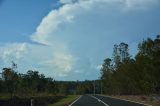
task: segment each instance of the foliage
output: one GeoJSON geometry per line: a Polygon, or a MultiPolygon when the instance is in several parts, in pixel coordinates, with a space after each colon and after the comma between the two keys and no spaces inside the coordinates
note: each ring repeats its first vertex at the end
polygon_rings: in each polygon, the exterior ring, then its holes
{"type": "Polygon", "coordinates": [[[128,50],[128,45],[124,43],[122,43],[119,45],[115,45],[114,48],[113,59],[108,59],[110,58],[105,59],[101,70],[101,79],[103,83],[103,88],[105,93],[110,94],[145,94],[156,93],[160,93],[160,76],[159,78],[160,72],[160,36],[156,36],[158,37],[155,39],[147,38],[149,39],[145,40],[141,43],[139,43],[138,48],[139,50],[135,58],[131,58],[129,55],[128,50]],[[124,54],[127,54],[124,56],[120,55],[122,51],[123,50],[124,54]],[[119,47],[123,47],[126,49],[116,49],[119,47]],[[122,46],[122,44],[125,45],[127,46],[122,46]],[[118,59],[119,57],[120,59],[120,60],[118,59]]]}
{"type": "MultiPolygon", "coordinates": [[[[73,94],[71,95],[80,94],[89,94],[94,93],[94,89],[95,91],[95,93],[100,93],[100,80],[91,81],[85,80],[87,81],[56,81],[52,79],[54,78],[48,78],[43,75],[44,74],[39,74],[39,72],[37,71],[29,70],[24,74],[18,73],[14,71],[15,68],[11,67],[13,68],[3,68],[2,77],[0,80],[0,94],[10,94],[10,98],[17,97],[25,98],[36,97],[36,96],[40,97],[44,95],[49,95],[47,96],[58,95],[66,95],[73,94]],[[43,95],[41,95],[42,93],[43,95]]],[[[3,98],[2,96],[1,98],[3,98]]]]}
{"type": "Polygon", "coordinates": [[[54,94],[56,90],[55,89],[55,81],[51,78],[44,78],[46,77],[42,74],[38,74],[40,73],[38,71],[34,71],[30,70],[25,74],[21,74],[16,72],[11,68],[3,68],[2,77],[1,81],[0,79],[0,84],[3,89],[0,90],[0,93],[10,93],[12,99],[13,96],[19,96],[24,97],[31,96],[35,96],[37,93],[46,92],[54,94]]]}

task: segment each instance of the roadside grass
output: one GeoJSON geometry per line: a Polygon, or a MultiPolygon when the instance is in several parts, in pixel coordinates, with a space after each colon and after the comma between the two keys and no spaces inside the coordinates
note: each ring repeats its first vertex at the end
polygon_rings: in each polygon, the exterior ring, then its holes
{"type": "Polygon", "coordinates": [[[141,103],[148,104],[152,106],[160,106],[160,95],[123,95],[119,96],[121,95],[114,96],[116,95],[110,97],[115,97],[116,98],[129,100],[141,103]]]}
{"type": "Polygon", "coordinates": [[[48,93],[44,92],[41,92],[37,93],[34,94],[28,96],[30,97],[43,97],[56,96],[55,94],[48,93]]]}
{"type": "MultiPolygon", "coordinates": [[[[25,98],[38,97],[51,97],[56,96],[56,95],[49,93],[40,93],[30,94],[32,93],[25,94],[21,93],[23,94],[15,94],[13,95],[19,98],[25,98]]],[[[4,100],[9,99],[11,98],[11,94],[9,93],[0,93],[0,100],[4,100]]]]}
{"type": "Polygon", "coordinates": [[[21,106],[29,106],[32,98],[33,102],[34,100],[33,105],[38,106],[46,106],[48,104],[55,103],[61,100],[67,96],[61,95],[57,95],[45,93],[38,93],[34,95],[30,95],[20,96],[20,94],[18,95],[19,94],[14,95],[11,99],[11,94],[7,93],[0,93],[0,106],[2,105],[7,106],[18,106],[16,105],[21,106]]]}
{"type": "Polygon", "coordinates": [[[80,95],[69,95],[67,96],[63,99],[62,99],[56,103],[48,105],[49,106],[67,106],[68,105],[78,98],[80,95]]]}
{"type": "Polygon", "coordinates": [[[160,101],[156,103],[153,103],[152,106],[160,106],[160,101]]]}
{"type": "Polygon", "coordinates": [[[10,98],[11,97],[9,93],[0,93],[0,100],[6,100],[10,98]]]}

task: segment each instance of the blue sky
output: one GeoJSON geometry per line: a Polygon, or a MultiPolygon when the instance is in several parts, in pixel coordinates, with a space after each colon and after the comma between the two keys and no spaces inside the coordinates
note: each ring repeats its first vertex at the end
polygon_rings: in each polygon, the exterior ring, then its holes
{"type": "Polygon", "coordinates": [[[25,73],[28,69],[38,70],[46,75],[46,76],[53,77],[57,80],[89,80],[96,79],[100,77],[100,67],[106,57],[112,57],[113,45],[121,42],[125,42],[129,44],[130,54],[134,57],[137,51],[137,44],[148,37],[155,38],[160,32],[160,1],[158,0],[77,0],[73,2],[75,0],[0,0],[0,64],[0,68],[10,66],[11,61],[15,61],[18,65],[18,72],[25,73]]]}

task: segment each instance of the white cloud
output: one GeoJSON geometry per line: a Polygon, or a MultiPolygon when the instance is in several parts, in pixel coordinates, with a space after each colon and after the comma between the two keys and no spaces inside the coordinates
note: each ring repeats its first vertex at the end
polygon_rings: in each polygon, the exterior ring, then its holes
{"type": "Polygon", "coordinates": [[[58,50],[54,52],[52,57],[49,59],[43,62],[42,63],[42,64],[52,68],[54,71],[56,75],[60,75],[60,76],[68,74],[69,72],[73,70],[74,65],[75,61],[75,59],[71,54],[66,52],[67,51],[58,51],[58,50]]]}
{"type": "Polygon", "coordinates": [[[11,59],[15,60],[13,59],[19,59],[23,58],[23,57],[27,52],[28,51],[27,48],[27,44],[25,43],[15,43],[11,44],[5,44],[4,46],[0,47],[0,56],[2,60],[8,62],[9,59],[11,62],[11,59]]]}
{"type": "Polygon", "coordinates": [[[51,59],[45,60],[45,64],[50,67],[52,67],[55,71],[56,72],[60,74],[58,75],[66,74],[70,72],[73,68],[75,60],[75,58],[72,54],[68,49],[67,44],[59,39],[58,40],[58,36],[55,33],[58,28],[60,24],[68,23],[72,23],[74,18],[74,17],[72,14],[73,11],[76,11],[76,7],[75,5],[67,4],[66,5],[62,7],[58,10],[53,10],[45,17],[43,19],[39,26],[37,27],[36,32],[32,34],[31,39],[36,42],[50,46],[50,47],[53,51],[50,53],[54,55],[50,58],[51,59]]]}
{"type": "Polygon", "coordinates": [[[102,67],[102,65],[99,65],[95,68],[98,70],[100,70],[102,67]]]}
{"type": "Polygon", "coordinates": [[[57,10],[53,10],[45,17],[43,19],[39,26],[37,27],[36,32],[33,33],[31,37],[32,40],[36,42],[48,45],[50,45],[52,41],[53,42],[54,42],[54,36],[57,36],[53,33],[59,28],[60,24],[62,24],[69,23],[73,21],[77,14],[79,14],[88,10],[89,9],[93,10],[94,12],[95,7],[98,8],[102,6],[108,6],[112,4],[114,8],[119,7],[121,7],[122,10],[135,9],[142,9],[146,8],[151,5],[159,3],[158,2],[158,0],[77,0],[80,2],[74,3],[70,3],[74,1],[72,0],[60,0],[61,3],[67,3],[61,7],[57,10]],[[50,42],[50,37],[53,40],[50,42]],[[114,5],[115,4],[117,5],[114,5]]]}
{"type": "Polygon", "coordinates": [[[61,52],[57,53],[55,53],[53,59],[54,57],[53,63],[53,67],[54,65],[55,69],[63,71],[65,73],[67,73],[72,70],[73,64],[73,59],[72,55],[61,52]]]}
{"type": "Polygon", "coordinates": [[[44,44],[48,45],[52,45],[54,41],[55,42],[57,41],[53,39],[56,35],[54,34],[54,30],[55,32],[57,28],[58,30],[58,26],[63,23],[68,23],[72,22],[72,21],[74,18],[75,17],[71,14],[69,13],[73,13],[71,12],[76,10],[73,10],[77,8],[75,8],[76,6],[70,4],[66,4],[66,5],[62,7],[58,10],[53,10],[45,17],[43,19],[39,26],[37,28],[35,33],[33,33],[31,37],[32,41],[33,41],[44,44]],[[50,41],[50,39],[51,37],[52,38],[51,40],[53,41],[50,41]]]}
{"type": "Polygon", "coordinates": [[[144,9],[151,8],[149,7],[155,5],[160,2],[159,1],[159,0],[122,0],[125,2],[126,8],[127,10],[128,8],[135,9],[144,9]]]}
{"type": "MultiPolygon", "coordinates": [[[[95,13],[96,11],[104,13],[105,10],[105,13],[107,9],[110,9],[110,4],[112,7],[111,9],[118,8],[118,12],[119,11],[134,9],[140,9],[145,7],[146,8],[151,5],[155,4],[159,1],[157,0],[77,0],[77,2],[74,1],[76,0],[60,0],[60,3],[63,3],[64,5],[58,9],[52,10],[48,15],[44,17],[34,33],[32,34],[31,39],[32,41],[47,45],[49,45],[52,49],[53,51],[49,54],[53,54],[51,58],[43,61],[46,61],[42,64],[50,65],[48,66],[51,67],[58,73],[62,76],[65,75],[73,70],[76,63],[76,57],[72,55],[74,54],[69,50],[69,46],[62,38],[70,35],[66,35],[63,33],[59,33],[64,31],[63,27],[67,28],[68,26],[74,24],[79,23],[82,21],[76,22],[76,21],[88,13],[95,13]]],[[[98,69],[102,66],[97,66],[96,69],[98,69]]],[[[75,27],[79,28],[78,26],[75,27]]]]}
{"type": "Polygon", "coordinates": [[[60,3],[66,4],[67,3],[71,3],[75,1],[76,0],[60,0],[60,3]]]}
{"type": "Polygon", "coordinates": [[[149,6],[154,5],[160,2],[158,1],[160,0],[60,0],[60,3],[68,4],[73,3],[76,1],[80,3],[83,3],[81,2],[86,3],[95,4],[99,3],[104,4],[102,3],[113,4],[123,5],[122,8],[129,9],[133,8],[136,9],[143,9],[149,6]]]}

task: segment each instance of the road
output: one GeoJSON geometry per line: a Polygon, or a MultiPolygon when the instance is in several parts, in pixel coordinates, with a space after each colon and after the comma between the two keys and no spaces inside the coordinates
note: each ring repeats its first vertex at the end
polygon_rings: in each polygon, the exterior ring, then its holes
{"type": "Polygon", "coordinates": [[[117,99],[109,97],[97,95],[93,96],[94,95],[84,95],[82,96],[75,101],[71,104],[68,106],[150,106],[148,105],[140,104],[128,101],[117,99]]]}

